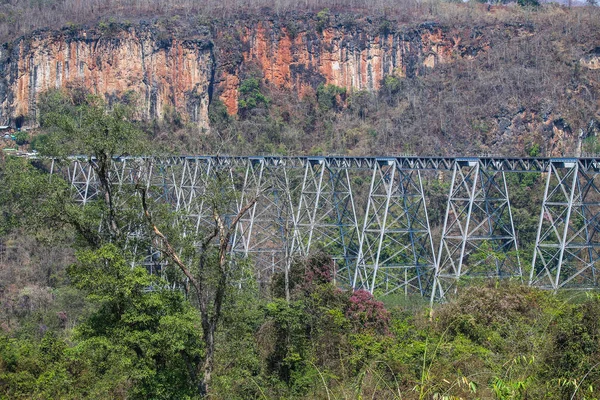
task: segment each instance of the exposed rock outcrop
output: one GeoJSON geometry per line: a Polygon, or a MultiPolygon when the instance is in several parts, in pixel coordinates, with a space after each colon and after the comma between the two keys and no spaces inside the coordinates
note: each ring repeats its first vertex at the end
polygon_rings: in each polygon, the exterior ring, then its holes
{"type": "Polygon", "coordinates": [[[248,68],[258,69],[265,83],[292,90],[301,96],[310,88],[315,88],[320,84],[330,84],[349,89],[374,91],[379,89],[385,76],[413,77],[438,64],[447,62],[458,56],[470,57],[484,47],[471,32],[449,33],[434,24],[425,24],[417,28],[394,32],[378,29],[375,24],[345,26],[335,21],[324,23],[315,16],[306,16],[290,25],[281,25],[283,21],[273,18],[236,24],[213,25],[212,35],[206,28],[203,34],[183,38],[148,24],[131,27],[49,30],[39,31],[4,46],[0,51],[0,124],[15,121],[20,115],[34,125],[36,120],[36,103],[40,93],[48,89],[79,85],[105,98],[108,103],[133,94],[137,99],[141,118],[159,120],[177,114],[183,121],[197,124],[200,129],[208,129],[208,108],[214,89],[231,114],[236,114],[238,106],[238,88],[248,68]],[[469,46],[462,44],[461,34],[471,38],[469,46]]]}
{"type": "Polygon", "coordinates": [[[591,52],[580,59],[580,63],[585,67],[589,69],[594,70],[600,69],[600,46],[598,47],[597,47],[592,51],[591,52]]]}
{"type": "Polygon", "coordinates": [[[141,118],[162,119],[167,114],[177,112],[186,120],[197,123],[201,128],[208,129],[208,107],[214,64],[212,53],[212,41],[203,39],[184,40],[162,36],[147,25],[106,33],[95,30],[83,30],[75,32],[64,30],[60,32],[40,31],[22,38],[0,50],[0,122],[5,123],[19,116],[27,116],[33,124],[36,118],[36,102],[40,93],[50,88],[57,88],[73,85],[80,85],[106,99],[109,104],[116,99],[132,95],[137,98],[141,118]]]}
{"type": "Polygon", "coordinates": [[[265,81],[280,87],[290,89],[302,95],[310,87],[314,88],[319,84],[331,84],[348,89],[378,91],[385,76],[413,77],[438,64],[448,62],[457,57],[471,57],[488,45],[477,41],[477,34],[468,47],[463,44],[461,35],[474,36],[469,32],[447,32],[435,24],[424,24],[417,28],[394,33],[354,26],[349,28],[335,24],[319,30],[316,22],[309,20],[301,27],[295,26],[293,30],[272,20],[258,22],[236,29],[226,29],[219,33],[216,38],[218,50],[225,60],[220,71],[220,96],[231,114],[236,114],[241,71],[249,64],[253,64],[260,69],[265,81]],[[228,60],[233,50],[240,53],[236,63],[228,60]]]}

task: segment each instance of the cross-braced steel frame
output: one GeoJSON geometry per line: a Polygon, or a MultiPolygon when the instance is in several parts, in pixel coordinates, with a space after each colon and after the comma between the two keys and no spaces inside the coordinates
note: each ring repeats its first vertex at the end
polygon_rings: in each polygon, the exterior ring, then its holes
{"type": "Polygon", "coordinates": [[[316,244],[333,258],[336,264],[335,279],[344,284],[351,286],[357,259],[359,228],[353,195],[349,169],[327,163],[325,158],[321,157],[308,158],[305,165],[294,224],[294,233],[292,243],[292,253],[307,257],[316,244]]]}
{"type": "Polygon", "coordinates": [[[424,295],[432,283],[434,268],[433,247],[420,171],[403,169],[393,158],[387,159],[381,158],[374,164],[363,227],[360,238],[358,261],[353,286],[357,288],[364,288],[372,292],[379,289],[386,294],[402,289],[405,293],[414,292],[424,295]]]}
{"type": "Polygon", "coordinates": [[[518,248],[506,181],[505,172],[488,168],[477,159],[457,159],[453,168],[449,194],[436,267],[436,285],[431,293],[433,298],[444,298],[452,291],[457,289],[458,282],[466,276],[474,277],[499,278],[508,277],[521,279],[522,274],[518,252],[518,248]]]}
{"type": "Polygon", "coordinates": [[[239,254],[245,257],[251,257],[257,266],[257,279],[261,282],[266,282],[275,271],[279,272],[285,269],[290,258],[291,248],[290,239],[294,226],[292,203],[291,196],[293,179],[296,171],[282,168],[276,164],[266,162],[264,158],[251,158],[246,166],[243,189],[241,193],[240,206],[251,200],[256,199],[255,203],[245,215],[239,220],[233,240],[232,248],[233,254],[239,254]]]}
{"type": "MultiPolygon", "coordinates": [[[[345,285],[380,293],[416,293],[442,299],[455,291],[460,280],[507,277],[521,279],[522,275],[506,177],[506,173],[533,172],[547,175],[529,284],[557,290],[563,287],[597,287],[596,266],[599,258],[600,198],[597,174],[600,169],[600,158],[567,159],[486,157],[478,158],[432,157],[348,157],[344,156],[306,157],[261,156],[257,157],[203,156],[182,157],[174,156],[161,158],[121,158],[113,160],[110,179],[118,189],[144,184],[154,200],[168,204],[182,215],[182,230],[195,234],[213,225],[211,192],[220,191],[232,193],[221,207],[229,215],[235,215],[248,200],[256,198],[257,202],[240,221],[232,241],[232,253],[253,259],[257,278],[268,281],[272,273],[290,268],[292,258],[306,256],[318,246],[331,254],[337,265],[336,279],[345,285]],[[430,171],[443,171],[451,177],[441,233],[434,236],[428,214],[429,200],[423,188],[423,180],[436,174],[430,171]],[[439,246],[434,252],[434,240],[439,246]]],[[[75,198],[84,204],[101,196],[100,185],[89,160],[76,158],[61,168],[52,164],[51,172],[62,174],[72,185],[75,198]]],[[[132,238],[144,232],[138,227],[132,227],[132,238]]],[[[156,254],[148,254],[149,263],[155,263],[156,254]]]]}
{"type": "Polygon", "coordinates": [[[600,257],[600,242],[599,238],[600,222],[600,195],[598,170],[587,169],[578,159],[571,160],[559,160],[552,162],[547,173],[545,189],[532,264],[529,283],[536,286],[557,290],[561,288],[575,287],[579,288],[596,287],[598,283],[596,267],[600,257]]]}

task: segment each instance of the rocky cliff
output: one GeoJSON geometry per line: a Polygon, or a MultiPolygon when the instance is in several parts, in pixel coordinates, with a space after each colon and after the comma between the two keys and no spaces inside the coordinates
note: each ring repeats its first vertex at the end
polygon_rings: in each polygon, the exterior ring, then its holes
{"type": "Polygon", "coordinates": [[[377,91],[386,76],[410,77],[459,56],[470,56],[486,45],[474,41],[470,32],[449,33],[431,23],[400,32],[391,32],[371,24],[345,26],[334,21],[323,21],[314,16],[307,17],[294,25],[282,25],[276,20],[267,18],[263,21],[247,21],[243,24],[228,24],[214,25],[211,33],[205,28],[191,38],[164,31],[150,24],[133,27],[119,27],[36,32],[4,46],[0,51],[0,123],[13,123],[19,117],[26,117],[30,124],[36,124],[36,101],[40,93],[50,88],[81,86],[111,102],[133,94],[138,97],[141,117],[160,120],[175,113],[185,121],[194,123],[204,129],[208,129],[208,107],[214,90],[226,105],[230,114],[236,114],[238,105],[238,88],[246,70],[258,69],[264,82],[302,94],[320,84],[330,84],[349,89],[377,91]],[[462,44],[461,34],[471,37],[469,47],[462,44]]]}
{"type": "Polygon", "coordinates": [[[101,23],[92,28],[70,27],[58,31],[40,30],[0,47],[0,124],[36,125],[36,102],[42,92],[50,88],[80,87],[104,97],[108,103],[121,100],[136,101],[139,119],[177,121],[205,133],[212,126],[230,136],[206,136],[201,151],[226,151],[212,148],[205,143],[229,141],[240,145],[228,151],[349,152],[356,154],[396,151],[433,153],[515,151],[519,153],[557,155],[600,150],[600,99],[599,24],[593,17],[573,31],[548,22],[559,20],[551,14],[539,16],[536,24],[526,19],[488,22],[482,25],[425,23],[402,25],[378,18],[337,15],[321,12],[278,16],[271,14],[224,19],[172,18],[145,23],[101,23]],[[240,89],[245,82],[255,83],[258,77],[265,106],[269,94],[280,102],[246,115],[240,108],[240,89]],[[324,109],[319,105],[319,86],[334,85],[348,90],[340,104],[322,124],[324,109]],[[209,124],[209,104],[214,104],[219,116],[209,124]],[[225,111],[232,115],[241,114],[239,119],[221,118],[225,111]],[[384,87],[378,96],[364,96],[363,91],[375,92],[384,87]],[[305,108],[292,118],[294,104],[305,108]]]}
{"type": "Polygon", "coordinates": [[[210,98],[214,62],[212,52],[212,42],[201,38],[183,39],[163,36],[147,25],[110,32],[95,29],[71,31],[40,31],[4,46],[0,51],[0,123],[14,122],[18,117],[26,117],[31,125],[36,123],[36,102],[40,93],[50,88],[81,86],[105,98],[108,103],[126,97],[137,98],[140,116],[149,119],[161,119],[168,113],[176,112],[203,128],[208,128],[207,110],[210,98]]]}
{"type": "Polygon", "coordinates": [[[385,76],[413,77],[440,63],[446,63],[457,57],[471,57],[488,45],[477,35],[473,35],[470,29],[461,31],[448,31],[432,23],[396,32],[389,31],[387,25],[365,21],[359,25],[345,21],[327,21],[328,25],[318,18],[312,19],[296,19],[294,25],[282,25],[280,21],[273,19],[251,23],[241,27],[218,30],[216,38],[217,52],[221,61],[218,90],[231,115],[237,113],[238,88],[244,69],[251,65],[259,69],[265,82],[297,92],[301,96],[310,88],[314,88],[321,84],[329,84],[348,89],[375,91],[379,89],[385,76]],[[237,52],[237,58],[232,59],[232,53],[237,52]],[[462,42],[466,35],[468,44],[462,42]]]}

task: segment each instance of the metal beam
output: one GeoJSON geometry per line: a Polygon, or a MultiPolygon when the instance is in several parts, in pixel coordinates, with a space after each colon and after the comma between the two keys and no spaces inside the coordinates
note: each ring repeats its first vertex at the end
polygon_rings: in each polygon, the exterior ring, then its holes
{"type": "MultiPolygon", "coordinates": [[[[249,198],[257,197],[258,201],[237,227],[232,243],[233,253],[250,258],[260,279],[266,282],[275,270],[287,270],[293,256],[306,256],[319,244],[332,255],[338,268],[336,278],[342,284],[379,293],[417,293],[439,299],[454,291],[459,280],[510,277],[520,278],[522,274],[505,173],[531,172],[548,173],[529,281],[531,285],[556,289],[564,287],[591,287],[597,285],[595,266],[599,258],[599,231],[600,195],[596,178],[600,170],[600,158],[419,157],[415,156],[368,157],[329,156],[314,157],[274,156],[253,157],[217,156],[124,157],[114,159],[109,176],[117,189],[120,204],[127,202],[136,185],[145,185],[154,201],[168,204],[182,215],[178,223],[185,234],[197,234],[213,225],[212,210],[208,203],[216,193],[227,219],[238,211],[249,198]],[[437,257],[433,253],[433,241],[422,179],[430,175],[427,171],[453,171],[437,257]]],[[[101,188],[88,158],[73,157],[68,164],[53,163],[48,169],[65,177],[73,188],[73,197],[84,205],[99,198],[101,188]]],[[[131,236],[141,234],[139,227],[131,226],[131,236]]]]}
{"type": "Polygon", "coordinates": [[[600,230],[600,192],[598,184],[598,172],[587,168],[578,160],[553,162],[547,175],[545,191],[541,210],[529,282],[533,286],[551,289],[555,291],[562,288],[589,288],[598,286],[596,266],[600,258],[600,238],[598,234],[600,230]]]}

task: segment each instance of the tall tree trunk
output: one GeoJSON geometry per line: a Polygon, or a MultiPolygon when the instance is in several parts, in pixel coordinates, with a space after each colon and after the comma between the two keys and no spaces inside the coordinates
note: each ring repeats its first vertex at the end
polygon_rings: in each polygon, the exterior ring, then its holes
{"type": "Polygon", "coordinates": [[[201,272],[209,267],[207,257],[210,244],[214,238],[219,237],[218,252],[218,281],[214,296],[210,299],[210,294],[206,291],[202,275],[194,276],[175,250],[164,234],[160,231],[153,221],[147,205],[147,194],[145,188],[140,188],[143,212],[154,234],[162,243],[161,251],[169,257],[179,268],[188,279],[194,289],[200,310],[205,350],[204,360],[199,363],[197,370],[203,375],[198,384],[199,394],[203,397],[208,396],[214,366],[215,338],[216,329],[220,320],[228,282],[227,278],[229,273],[228,267],[229,261],[227,257],[231,235],[240,219],[256,202],[256,197],[241,209],[228,227],[217,210],[217,205],[214,205],[213,216],[215,223],[215,230],[201,243],[199,262],[201,272]]]}

